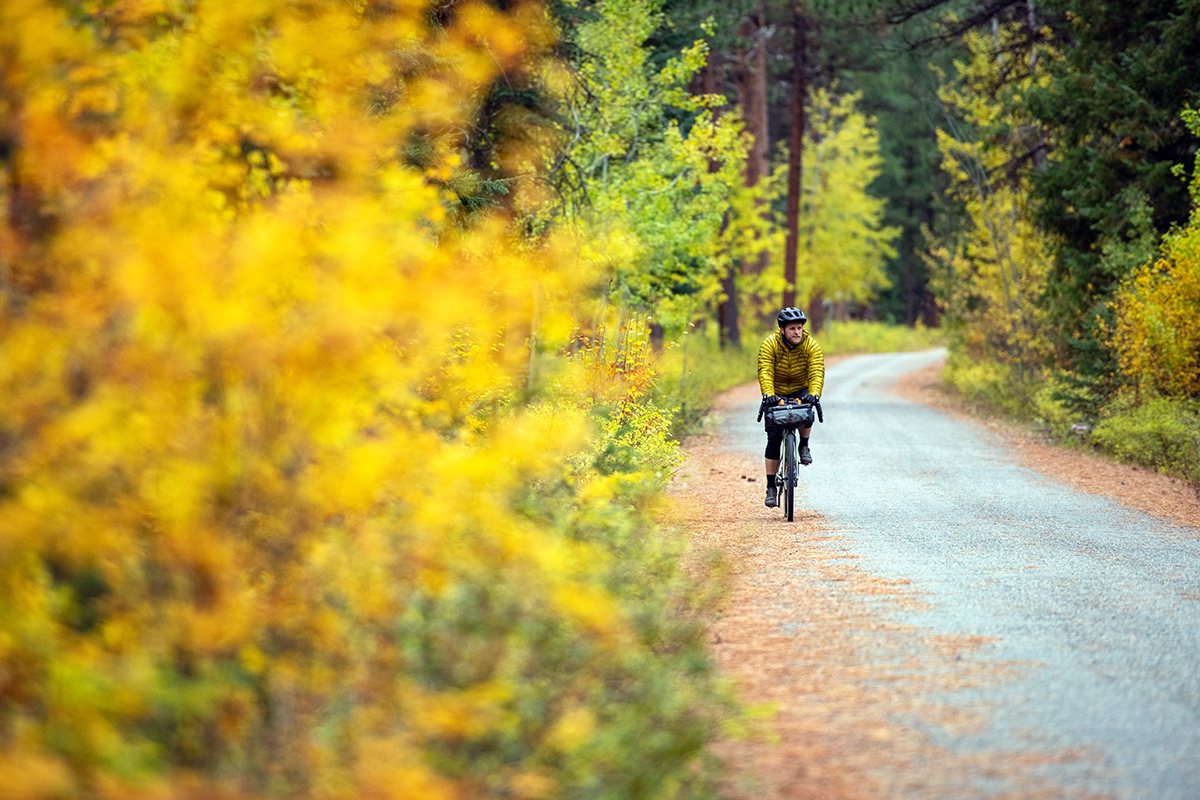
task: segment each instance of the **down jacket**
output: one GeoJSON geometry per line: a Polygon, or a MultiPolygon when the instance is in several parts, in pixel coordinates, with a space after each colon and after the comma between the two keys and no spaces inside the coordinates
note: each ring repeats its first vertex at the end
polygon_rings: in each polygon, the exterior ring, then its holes
{"type": "Polygon", "coordinates": [[[819,396],[822,391],[825,371],[823,353],[815,339],[804,329],[802,340],[794,347],[788,346],[780,331],[771,334],[761,344],[758,356],[758,376],[762,395],[794,395],[806,389],[810,393],[819,396]]]}

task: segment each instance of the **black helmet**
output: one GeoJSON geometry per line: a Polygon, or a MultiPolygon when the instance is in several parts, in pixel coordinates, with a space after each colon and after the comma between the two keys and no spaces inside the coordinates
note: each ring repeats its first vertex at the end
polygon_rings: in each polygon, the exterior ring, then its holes
{"type": "Polygon", "coordinates": [[[789,324],[798,322],[802,324],[806,322],[807,319],[805,315],[800,309],[793,307],[788,307],[781,310],[777,318],[778,326],[782,328],[789,324]]]}

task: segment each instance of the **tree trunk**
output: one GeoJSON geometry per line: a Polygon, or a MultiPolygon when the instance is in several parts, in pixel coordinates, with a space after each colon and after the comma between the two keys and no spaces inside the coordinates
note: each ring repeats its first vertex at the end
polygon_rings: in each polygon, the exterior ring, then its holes
{"type": "Polygon", "coordinates": [[[1037,58],[1037,54],[1035,46],[1039,31],[1038,30],[1034,5],[1034,0],[1027,0],[1027,14],[1030,37],[1030,51],[1028,63],[1031,72],[1036,68],[1037,58]]]}
{"type": "MultiPolygon", "coordinates": [[[[909,327],[914,327],[918,318],[917,297],[917,281],[918,277],[916,273],[916,235],[909,229],[905,234],[903,241],[905,255],[904,262],[905,268],[904,272],[905,324],[909,327]]],[[[908,200],[908,219],[914,217],[916,200],[910,196],[908,200]]],[[[911,191],[912,179],[910,175],[908,183],[911,191]]]]}
{"type": "Polygon", "coordinates": [[[806,39],[807,22],[802,4],[795,4],[793,8],[793,69],[788,187],[786,218],[786,231],[787,235],[785,255],[783,303],[785,307],[795,305],[798,249],[798,229],[801,194],[803,136],[805,124],[804,113],[804,103],[807,91],[806,74],[806,39]]]}
{"type": "Polygon", "coordinates": [[[822,330],[824,326],[824,304],[825,300],[823,292],[818,289],[813,294],[808,304],[806,315],[808,319],[808,328],[810,332],[814,334],[822,330]]]}
{"type": "Polygon", "coordinates": [[[736,83],[738,98],[752,143],[747,158],[745,173],[745,186],[752,187],[769,172],[768,149],[769,144],[768,125],[766,39],[763,7],[761,1],[758,7],[740,27],[739,34],[750,42],[750,50],[739,47],[736,52],[736,83]]]}
{"type": "MultiPolygon", "coordinates": [[[[752,188],[769,173],[769,143],[767,81],[767,42],[768,34],[764,1],[759,0],[755,8],[739,28],[739,36],[748,43],[735,49],[735,82],[738,100],[751,141],[744,172],[744,186],[752,188]]],[[[741,259],[740,270],[742,275],[759,275],[769,267],[770,253],[764,248],[754,256],[741,259]]],[[[769,209],[764,208],[762,213],[769,213],[769,209]]]]}
{"type": "Polygon", "coordinates": [[[738,302],[735,265],[731,263],[726,270],[721,280],[722,290],[724,296],[718,307],[719,341],[721,348],[730,347],[737,349],[741,348],[740,329],[738,313],[738,302]]]}
{"type": "MultiPolygon", "coordinates": [[[[767,87],[768,83],[767,49],[769,30],[766,24],[765,3],[760,0],[755,9],[739,29],[740,36],[748,42],[748,46],[736,49],[736,84],[738,99],[751,140],[744,173],[744,186],[753,187],[769,173],[769,140],[767,87]]],[[[770,253],[764,248],[754,256],[741,260],[741,275],[759,275],[770,266],[770,253]]],[[[762,213],[769,216],[769,209],[763,207],[762,213]]],[[[773,317],[773,313],[763,318],[764,322],[773,317]]]]}
{"type": "Polygon", "coordinates": [[[665,331],[661,324],[652,321],[649,326],[649,333],[650,341],[653,352],[657,353],[661,353],[663,349],[665,331]]]}
{"type": "MultiPolygon", "coordinates": [[[[718,339],[721,347],[731,346],[737,348],[741,347],[738,302],[736,288],[736,271],[732,265],[721,275],[722,297],[717,307],[718,339]]],[[[716,51],[710,51],[705,64],[699,74],[699,91],[704,94],[723,94],[723,81],[721,80],[722,54],[716,51]]],[[[709,172],[713,173],[720,169],[720,162],[710,161],[709,172]]],[[[722,233],[729,223],[728,212],[722,222],[722,233]]],[[[723,109],[714,109],[714,116],[719,115],[723,109]]]]}

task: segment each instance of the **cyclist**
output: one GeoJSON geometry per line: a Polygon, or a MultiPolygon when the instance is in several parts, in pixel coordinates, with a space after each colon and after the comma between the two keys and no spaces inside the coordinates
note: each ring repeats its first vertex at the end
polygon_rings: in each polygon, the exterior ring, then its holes
{"type": "MultiPolygon", "coordinates": [[[[761,344],[758,357],[758,376],[764,403],[771,405],[777,404],[783,398],[816,401],[823,389],[824,371],[823,353],[817,342],[804,328],[806,317],[802,311],[792,306],[781,310],[777,318],[779,330],[766,338],[761,344]]],[[[779,465],[783,430],[766,423],[767,443],[765,454],[767,482],[765,505],[769,507],[778,506],[778,489],[774,482],[779,465]]],[[[802,465],[812,464],[809,442],[812,428],[799,430],[799,460],[802,465]]]]}

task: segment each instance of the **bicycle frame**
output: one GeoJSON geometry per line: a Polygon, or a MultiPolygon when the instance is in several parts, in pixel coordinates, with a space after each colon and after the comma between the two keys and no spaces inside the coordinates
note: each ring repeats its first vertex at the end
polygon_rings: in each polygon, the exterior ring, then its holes
{"type": "Polygon", "coordinates": [[[791,523],[794,519],[795,493],[798,482],[798,431],[793,428],[787,428],[784,432],[781,450],[781,456],[776,477],[776,485],[780,492],[786,520],[791,523]]]}

